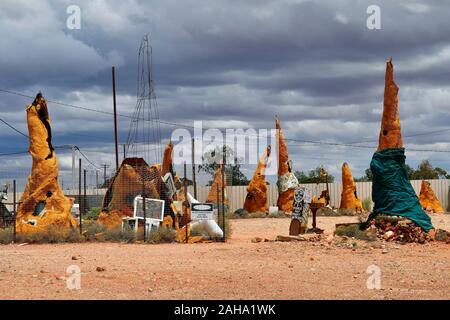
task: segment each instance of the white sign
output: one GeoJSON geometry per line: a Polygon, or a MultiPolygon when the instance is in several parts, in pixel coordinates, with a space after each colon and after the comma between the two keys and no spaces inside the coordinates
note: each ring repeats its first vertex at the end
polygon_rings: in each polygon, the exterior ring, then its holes
{"type": "MultiPolygon", "coordinates": [[[[145,200],[145,213],[146,213],[145,217],[148,219],[152,219],[156,220],[163,221],[164,215],[164,210],[165,202],[164,200],[147,198],[145,200]]],[[[143,203],[143,198],[140,196],[136,196],[134,200],[134,218],[144,218],[143,203]]]]}
{"type": "Polygon", "coordinates": [[[213,220],[213,214],[214,210],[213,208],[213,204],[209,203],[191,203],[191,219],[194,220],[213,220]]]}

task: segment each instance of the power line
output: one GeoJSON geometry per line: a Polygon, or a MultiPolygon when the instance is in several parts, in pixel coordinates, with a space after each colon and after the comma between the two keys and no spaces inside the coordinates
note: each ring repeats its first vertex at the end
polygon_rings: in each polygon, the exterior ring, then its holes
{"type": "MultiPolygon", "coordinates": [[[[302,144],[306,143],[322,145],[337,146],[357,148],[374,149],[378,146],[358,145],[357,144],[362,142],[344,143],[337,143],[320,141],[306,140],[295,139],[285,138],[286,141],[290,141],[302,143],[302,144]]],[[[105,114],[113,116],[114,113],[97,109],[89,108],[61,102],[51,100],[47,100],[47,102],[69,107],[98,113],[105,114]]],[[[167,125],[189,129],[195,129],[195,127],[187,125],[154,119],[150,119],[142,118],[141,120],[145,121],[156,122],[167,125]]],[[[421,152],[431,152],[450,153],[450,150],[442,150],[420,149],[412,149],[408,148],[408,151],[421,152]]],[[[0,92],[21,96],[29,98],[33,98],[32,96],[10,90],[0,89],[0,92]]],[[[125,118],[134,119],[133,116],[126,115],[117,113],[117,115],[125,118]]],[[[416,136],[420,135],[424,135],[434,133],[437,131],[428,132],[420,133],[416,134],[416,136]]],[[[244,135],[247,136],[254,136],[259,137],[256,135],[244,135]]],[[[444,130],[450,130],[449,128],[444,130]]],[[[363,141],[368,142],[370,141],[363,141]]]]}
{"type": "Polygon", "coordinates": [[[29,136],[19,130],[10,124],[6,121],[0,118],[1,123],[2,122],[10,128],[18,133],[23,136],[27,138],[29,137],[29,136]]]}

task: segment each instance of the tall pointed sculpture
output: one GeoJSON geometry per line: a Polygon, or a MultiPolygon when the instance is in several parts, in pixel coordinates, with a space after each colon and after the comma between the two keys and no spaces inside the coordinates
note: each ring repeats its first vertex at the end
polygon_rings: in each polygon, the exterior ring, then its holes
{"type": "Polygon", "coordinates": [[[373,175],[372,194],[374,205],[374,209],[368,220],[372,219],[379,214],[385,214],[404,217],[413,221],[421,227],[427,232],[433,228],[430,217],[424,211],[421,206],[418,198],[408,179],[405,167],[405,150],[403,146],[398,109],[398,87],[394,81],[393,76],[393,67],[392,60],[388,59],[386,66],[384,104],[378,149],[373,156],[370,166],[373,175]]]}
{"type": "Polygon", "coordinates": [[[244,204],[244,210],[250,213],[261,212],[268,213],[269,207],[267,190],[267,186],[265,178],[265,171],[270,154],[271,148],[269,145],[260,159],[257,167],[255,171],[252,179],[247,189],[247,195],[244,204]]]}
{"type": "Polygon", "coordinates": [[[346,162],[342,166],[342,179],[343,189],[341,194],[341,198],[340,209],[348,209],[353,210],[356,212],[362,212],[362,204],[361,200],[357,196],[356,183],[355,183],[349,166],[346,162]]]}
{"type": "Polygon", "coordinates": [[[78,224],[72,217],[70,210],[73,204],[73,199],[65,197],[58,182],[58,163],[52,142],[51,126],[51,122],[45,100],[41,93],[38,93],[33,103],[26,108],[30,144],[29,152],[32,157],[32,169],[31,173],[28,177],[25,189],[21,197],[17,212],[16,226],[18,232],[31,232],[41,230],[45,230],[46,226],[53,225],[63,227],[74,227],[78,224]]]}
{"type": "Polygon", "coordinates": [[[217,168],[214,174],[214,179],[213,177],[212,185],[207,197],[207,202],[212,203],[217,203],[219,198],[219,201],[221,204],[222,200],[222,189],[224,193],[224,200],[225,198],[224,204],[227,205],[228,203],[227,195],[226,190],[226,178],[223,186],[222,181],[222,170],[223,164],[220,164],[217,168]]]}
{"type": "Polygon", "coordinates": [[[275,120],[276,129],[277,145],[278,167],[278,179],[277,183],[278,189],[278,199],[277,203],[279,210],[283,211],[288,214],[291,214],[292,212],[294,197],[294,193],[295,189],[298,185],[298,180],[292,172],[291,162],[289,160],[288,152],[286,144],[284,135],[281,129],[280,121],[277,116],[275,120]]]}
{"type": "Polygon", "coordinates": [[[435,195],[432,188],[431,189],[431,185],[428,181],[422,180],[420,193],[419,194],[419,200],[421,204],[422,208],[428,212],[435,213],[444,213],[444,209],[443,209],[439,200],[435,195]]]}

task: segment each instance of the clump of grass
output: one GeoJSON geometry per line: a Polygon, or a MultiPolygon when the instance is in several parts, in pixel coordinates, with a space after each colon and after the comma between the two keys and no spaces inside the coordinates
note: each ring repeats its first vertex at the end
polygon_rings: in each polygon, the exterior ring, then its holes
{"type": "Polygon", "coordinates": [[[147,238],[147,242],[152,244],[167,243],[171,243],[175,241],[176,231],[170,228],[162,227],[153,230],[148,234],[147,238]]]}
{"type": "Polygon", "coordinates": [[[209,236],[206,231],[203,225],[201,224],[197,224],[190,228],[190,236],[201,236],[206,239],[210,237],[209,236]]]}
{"type": "Polygon", "coordinates": [[[435,239],[436,241],[440,241],[448,243],[450,242],[450,233],[442,229],[437,229],[436,232],[435,239]]]}
{"type": "Polygon", "coordinates": [[[370,241],[375,241],[376,239],[376,235],[370,234],[372,233],[367,232],[363,229],[362,224],[360,224],[354,223],[356,224],[341,225],[337,227],[336,226],[335,234],[338,236],[344,236],[361,240],[370,241]]]}
{"type": "Polygon", "coordinates": [[[86,220],[97,220],[100,213],[100,208],[98,207],[94,207],[85,214],[83,215],[83,219],[86,220]]]}
{"type": "Polygon", "coordinates": [[[16,237],[17,242],[28,243],[55,243],[72,242],[70,243],[80,242],[84,241],[84,237],[80,235],[78,229],[74,228],[68,228],[60,226],[55,226],[51,225],[42,230],[38,230],[34,232],[18,233],[16,237]]]}
{"type": "Polygon", "coordinates": [[[372,209],[372,205],[373,203],[371,198],[369,197],[368,197],[362,200],[362,206],[365,211],[370,212],[372,209]]]}
{"type": "Polygon", "coordinates": [[[287,216],[284,212],[279,210],[279,211],[273,213],[269,213],[268,217],[271,218],[287,218],[287,216]]]}
{"type": "Polygon", "coordinates": [[[3,244],[8,244],[13,242],[14,238],[13,232],[13,228],[7,228],[5,229],[0,229],[0,243],[3,244]]]}
{"type": "Polygon", "coordinates": [[[85,234],[86,240],[91,241],[96,241],[94,240],[100,241],[104,241],[105,239],[105,235],[106,227],[103,225],[96,222],[92,223],[88,223],[85,234]]]}
{"type": "Polygon", "coordinates": [[[105,236],[105,240],[109,241],[118,242],[132,243],[136,241],[136,234],[134,230],[130,227],[126,225],[125,225],[123,229],[120,227],[114,229],[108,230],[106,230],[104,236],[105,236]]]}

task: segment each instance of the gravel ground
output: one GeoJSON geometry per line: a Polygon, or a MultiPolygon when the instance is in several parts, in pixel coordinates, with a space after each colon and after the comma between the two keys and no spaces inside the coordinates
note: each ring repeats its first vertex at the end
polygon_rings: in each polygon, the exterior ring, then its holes
{"type": "MultiPolygon", "coordinates": [[[[233,231],[232,239],[226,243],[176,244],[163,244],[159,245],[99,243],[27,245],[0,245],[0,299],[450,299],[450,245],[442,243],[430,243],[424,245],[353,241],[336,238],[331,242],[250,242],[255,236],[272,240],[279,234],[287,235],[290,219],[244,219],[232,221],[233,231]],[[66,284],[67,277],[66,270],[71,264],[81,268],[81,290],[68,290],[66,284]],[[381,271],[381,290],[368,290],[366,283],[369,276],[366,271],[370,265],[377,265],[381,271]]],[[[326,234],[332,233],[336,223],[357,221],[352,217],[318,217],[318,226],[325,229],[326,234]]],[[[436,227],[450,230],[450,214],[431,216],[436,227]]]]}

